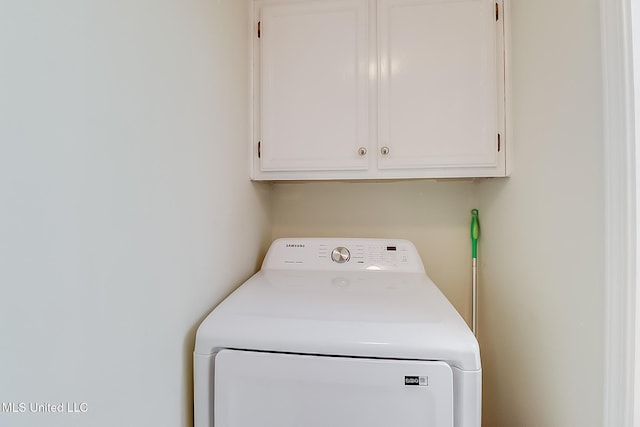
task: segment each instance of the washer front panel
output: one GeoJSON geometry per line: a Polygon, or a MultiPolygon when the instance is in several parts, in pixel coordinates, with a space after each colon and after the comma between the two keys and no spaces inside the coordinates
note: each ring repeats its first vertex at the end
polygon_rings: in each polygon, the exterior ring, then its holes
{"type": "Polygon", "coordinates": [[[453,370],[444,362],[331,357],[232,350],[222,350],[216,355],[214,382],[214,426],[247,427],[253,426],[270,427],[351,427],[356,426],[379,427],[399,426],[408,427],[453,427],[453,370]]]}

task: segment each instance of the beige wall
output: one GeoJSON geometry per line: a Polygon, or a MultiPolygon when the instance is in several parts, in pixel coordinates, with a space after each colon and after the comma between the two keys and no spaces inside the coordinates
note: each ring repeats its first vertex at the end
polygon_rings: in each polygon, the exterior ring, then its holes
{"type": "Polygon", "coordinates": [[[512,78],[514,166],[512,178],[470,182],[322,183],[278,184],[273,189],[273,237],[311,235],[379,236],[409,238],[416,243],[430,275],[468,320],[469,316],[469,210],[477,205],[480,209],[482,232],[480,251],[481,264],[480,339],[484,369],[484,425],[490,427],[539,426],[549,427],[600,426],[602,414],[603,336],[603,243],[602,125],[599,35],[599,4],[597,0],[512,0],[512,78]]]}
{"type": "Polygon", "coordinates": [[[196,326],[221,298],[255,271],[270,236],[268,186],[248,182],[247,145],[249,122],[248,2],[233,0],[199,1],[107,0],[46,2],[25,0],[2,2],[0,17],[0,268],[0,402],[87,403],[87,413],[0,413],[0,426],[31,427],[191,426],[191,363],[196,326]]]}
{"type": "Polygon", "coordinates": [[[603,163],[599,17],[599,1],[550,0],[542,1],[513,0],[513,138],[516,144],[513,177],[508,180],[486,181],[479,186],[480,209],[483,215],[483,238],[481,242],[483,299],[480,304],[481,345],[485,371],[485,426],[600,426],[602,422],[603,346],[603,163]]]}

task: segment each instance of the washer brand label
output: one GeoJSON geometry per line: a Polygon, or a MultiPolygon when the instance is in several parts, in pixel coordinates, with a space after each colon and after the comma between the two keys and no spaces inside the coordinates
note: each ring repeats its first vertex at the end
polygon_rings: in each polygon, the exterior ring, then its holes
{"type": "Polygon", "coordinates": [[[404,383],[405,385],[416,386],[428,386],[428,377],[424,376],[405,376],[404,379],[404,383]]]}
{"type": "Polygon", "coordinates": [[[304,248],[305,246],[305,244],[286,244],[286,247],[289,248],[304,248]]]}

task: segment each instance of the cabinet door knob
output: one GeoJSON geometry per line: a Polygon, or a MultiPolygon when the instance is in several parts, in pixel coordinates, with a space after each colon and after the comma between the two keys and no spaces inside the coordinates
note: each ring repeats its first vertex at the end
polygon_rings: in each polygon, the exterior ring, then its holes
{"type": "Polygon", "coordinates": [[[390,151],[389,147],[385,146],[382,146],[380,152],[381,150],[381,154],[386,156],[387,155],[388,155],[390,151]]]}
{"type": "Polygon", "coordinates": [[[360,147],[358,150],[358,155],[362,156],[366,155],[367,151],[368,150],[364,147],[360,147]]]}

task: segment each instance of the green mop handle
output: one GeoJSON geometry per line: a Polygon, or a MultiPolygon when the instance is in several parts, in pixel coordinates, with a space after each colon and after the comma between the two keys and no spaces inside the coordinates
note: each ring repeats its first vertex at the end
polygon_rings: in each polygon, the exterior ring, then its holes
{"type": "Polygon", "coordinates": [[[471,212],[472,216],[470,228],[470,232],[472,244],[472,258],[477,259],[477,248],[479,233],[478,209],[473,209],[471,212]]]}
{"type": "Polygon", "coordinates": [[[473,209],[471,212],[472,216],[470,228],[470,232],[472,245],[472,332],[477,336],[477,302],[478,298],[477,293],[477,246],[480,229],[478,215],[478,209],[473,209]]]}

